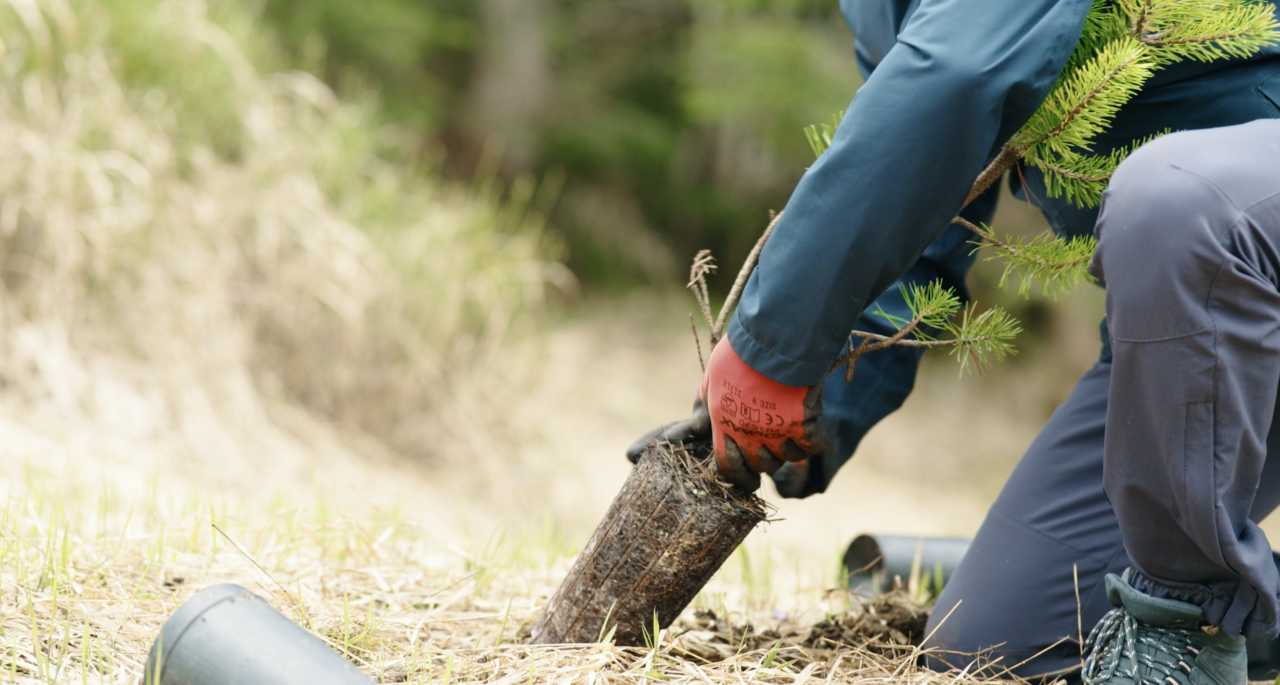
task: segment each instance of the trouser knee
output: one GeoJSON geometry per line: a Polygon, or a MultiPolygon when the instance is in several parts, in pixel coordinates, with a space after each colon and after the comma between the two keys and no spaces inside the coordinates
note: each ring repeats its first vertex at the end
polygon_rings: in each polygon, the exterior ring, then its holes
{"type": "Polygon", "coordinates": [[[1212,186],[1189,169],[1178,145],[1166,145],[1162,139],[1138,150],[1118,168],[1105,195],[1096,230],[1098,249],[1093,265],[1095,275],[1104,278],[1109,293],[1123,296],[1136,289],[1146,292],[1178,289],[1179,281],[1209,275],[1221,263],[1219,237],[1222,227],[1215,219],[1222,201],[1212,186]]]}
{"type": "Polygon", "coordinates": [[[1157,141],[1137,151],[1118,168],[1104,197],[1096,230],[1099,243],[1092,265],[1093,274],[1103,280],[1107,291],[1107,316],[1113,340],[1150,341],[1187,335],[1207,329],[1213,324],[1201,306],[1230,251],[1231,225],[1238,211],[1204,175],[1196,173],[1198,151],[1175,135],[1157,141]]]}

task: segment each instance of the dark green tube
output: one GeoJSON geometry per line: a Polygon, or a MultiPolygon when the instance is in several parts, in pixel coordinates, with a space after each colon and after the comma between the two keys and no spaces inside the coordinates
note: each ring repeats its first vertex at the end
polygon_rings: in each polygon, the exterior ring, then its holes
{"type": "Polygon", "coordinates": [[[322,641],[277,611],[256,595],[237,585],[223,584],[210,587],[198,593],[180,607],[163,627],[150,652],[144,680],[145,685],[373,685],[371,680],[322,641]]]}
{"type": "Polygon", "coordinates": [[[935,575],[940,571],[943,583],[950,578],[969,546],[969,540],[957,538],[942,538],[884,535],[859,535],[849,546],[842,561],[848,573],[848,589],[867,594],[877,594],[891,589],[895,576],[907,583],[918,553],[920,557],[921,574],[929,573],[931,585],[940,585],[935,575]]]}

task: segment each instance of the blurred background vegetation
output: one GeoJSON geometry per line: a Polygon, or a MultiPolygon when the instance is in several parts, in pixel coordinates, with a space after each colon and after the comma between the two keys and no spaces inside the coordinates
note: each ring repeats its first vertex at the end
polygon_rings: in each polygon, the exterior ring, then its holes
{"type": "MultiPolygon", "coordinates": [[[[586,0],[368,0],[256,0],[256,9],[278,35],[290,63],[317,72],[340,94],[377,92],[386,122],[401,128],[411,141],[399,151],[425,167],[464,182],[497,182],[498,189],[537,186],[548,201],[546,220],[565,249],[561,255],[588,292],[618,293],[638,287],[682,285],[688,259],[699,249],[710,249],[728,269],[741,262],[773,210],[781,209],[812,156],[801,129],[846,108],[861,81],[853,50],[855,41],[834,0],[631,0],[605,3],[586,0]]],[[[1026,321],[1028,342],[1035,345],[1050,329],[1048,302],[1009,295],[995,287],[996,270],[978,266],[971,289],[979,300],[1002,305],[1026,321]]],[[[1001,230],[1031,235],[1046,229],[1037,211],[1009,206],[1001,214],[1001,230]]],[[[712,287],[723,293],[730,279],[714,279],[712,287]]]]}
{"type": "Polygon", "coordinates": [[[812,157],[800,129],[846,106],[859,82],[853,56],[853,40],[833,0],[433,0],[261,0],[261,12],[279,34],[293,62],[317,70],[339,93],[375,87],[386,106],[385,115],[417,138],[404,152],[459,179],[483,178],[494,170],[508,185],[526,177],[558,196],[549,220],[566,244],[568,265],[588,286],[612,289],[677,280],[694,251],[709,247],[728,265],[741,260],[767,220],[767,210],[780,208],[812,157]]]}

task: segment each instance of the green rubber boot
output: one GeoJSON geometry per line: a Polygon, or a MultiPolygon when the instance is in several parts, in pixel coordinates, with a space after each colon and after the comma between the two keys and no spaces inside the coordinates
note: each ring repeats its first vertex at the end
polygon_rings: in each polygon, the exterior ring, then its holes
{"type": "Polygon", "coordinates": [[[1085,643],[1085,657],[1082,675],[1085,685],[1245,685],[1247,681],[1247,652],[1244,638],[1230,639],[1217,628],[1206,624],[1202,609],[1188,603],[1151,597],[1132,588],[1127,570],[1123,578],[1108,573],[1105,579],[1108,597],[1116,608],[1105,615],[1093,629],[1085,643]]]}

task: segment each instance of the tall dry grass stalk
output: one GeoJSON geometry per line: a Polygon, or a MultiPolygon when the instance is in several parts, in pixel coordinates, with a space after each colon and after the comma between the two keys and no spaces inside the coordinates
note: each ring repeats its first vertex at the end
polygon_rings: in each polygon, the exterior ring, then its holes
{"type": "Polygon", "coordinates": [[[543,301],[545,284],[566,278],[541,230],[539,208],[547,202],[532,184],[517,184],[504,199],[436,183],[396,153],[406,142],[378,124],[373,99],[345,103],[311,75],[298,71],[262,72],[257,64],[283,64],[243,3],[194,0],[8,0],[0,5],[0,265],[0,388],[10,400],[137,423],[139,431],[180,432],[194,448],[216,454],[238,433],[252,433],[266,406],[282,401],[377,437],[404,455],[438,457],[439,423],[424,418],[447,409],[463,374],[492,364],[502,341],[543,301]]]}

